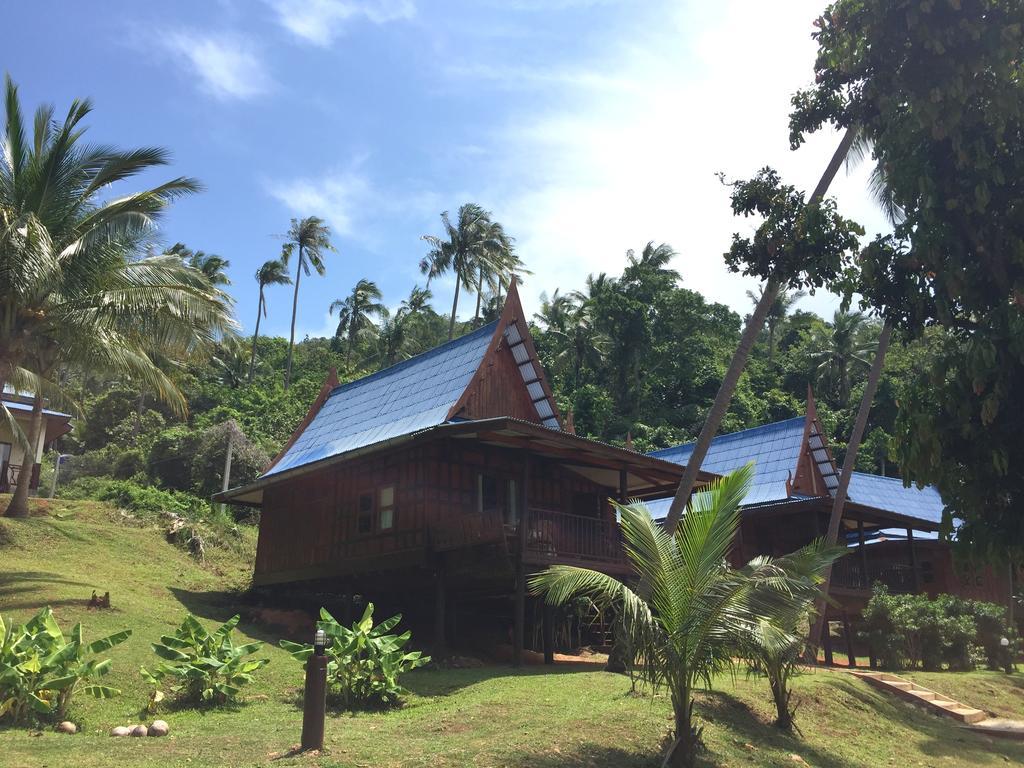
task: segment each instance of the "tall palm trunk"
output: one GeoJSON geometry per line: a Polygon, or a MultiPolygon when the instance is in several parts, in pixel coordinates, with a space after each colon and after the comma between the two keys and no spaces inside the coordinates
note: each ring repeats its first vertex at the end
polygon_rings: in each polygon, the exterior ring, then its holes
{"type": "Polygon", "coordinates": [[[481,265],[479,272],[476,295],[476,306],[473,327],[475,328],[479,325],[480,315],[483,282],[484,280],[484,270],[481,265]]]}
{"type": "Polygon", "coordinates": [[[456,284],[449,327],[448,340],[451,341],[454,336],[454,330],[461,283],[460,277],[457,272],[456,280],[456,284]]]}
{"type": "Polygon", "coordinates": [[[33,468],[35,463],[37,445],[42,423],[42,397],[38,393],[33,400],[28,436],[28,441],[32,451],[24,453],[15,492],[5,514],[9,517],[22,518],[28,517],[28,499],[33,468]]]}
{"type": "MultiPolygon", "coordinates": [[[[878,386],[892,332],[891,326],[887,321],[883,327],[878,341],[878,345],[865,387],[853,429],[848,444],[838,485],[833,502],[826,536],[828,544],[836,544],[849,485],[873,400],[878,386]]],[[[833,564],[830,562],[824,572],[821,587],[821,594],[815,604],[815,620],[811,628],[808,646],[813,649],[816,657],[816,649],[823,630],[825,619],[825,601],[829,590],[833,564]]]]}
{"type": "Polygon", "coordinates": [[[304,256],[302,245],[300,243],[297,265],[291,322],[290,340],[287,361],[285,384],[284,388],[286,392],[290,386],[292,367],[293,353],[297,307],[297,301],[304,256]]]}
{"type": "MultiPolygon", "coordinates": [[[[664,526],[673,531],[688,503],[696,479],[711,443],[721,424],[752,348],[763,327],[768,314],[778,295],[781,285],[778,279],[769,279],[750,319],[743,331],[740,341],[696,443],[671,505],[664,526]]],[[[815,204],[823,198],[847,154],[857,134],[856,127],[849,127],[846,132],[807,204],[815,204]]]]}
{"type": "Polygon", "coordinates": [[[252,344],[251,355],[248,374],[248,383],[252,381],[254,374],[254,369],[257,343],[259,332],[261,318],[264,304],[264,290],[262,286],[260,288],[257,315],[257,319],[254,332],[252,344]]]}

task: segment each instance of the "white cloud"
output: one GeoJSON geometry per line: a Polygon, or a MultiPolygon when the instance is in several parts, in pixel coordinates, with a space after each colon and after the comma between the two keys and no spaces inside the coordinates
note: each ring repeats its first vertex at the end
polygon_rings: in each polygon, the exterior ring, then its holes
{"type": "MultiPolygon", "coordinates": [[[[637,19],[638,30],[623,29],[607,45],[598,69],[555,71],[528,79],[539,93],[533,104],[493,137],[499,159],[487,198],[496,215],[517,238],[521,257],[534,270],[523,299],[534,306],[540,290],[579,288],[590,271],[621,272],[626,248],[642,248],[647,241],[668,242],[680,253],[676,264],[687,286],[744,313],[750,306],[744,291],[755,283],[727,273],[722,258],[733,232],[751,226],[731,216],[727,191],[714,174],[721,170],[731,178],[747,177],[766,164],[778,168],[787,182],[809,191],[815,185],[838,140],[832,135],[817,136],[796,154],[788,149],[789,96],[811,79],[815,48],[810,33],[820,2],[759,3],[735,1],[676,12],[663,8],[651,19],[637,19]]],[[[839,197],[841,211],[865,224],[878,226],[880,219],[863,192],[865,168],[853,177],[837,179],[831,190],[839,197]]],[[[511,82],[525,71],[469,64],[450,74],[511,82]]],[[[820,295],[802,302],[801,307],[830,313],[835,301],[820,295]]]]}
{"type": "Polygon", "coordinates": [[[221,99],[249,99],[268,91],[273,83],[255,47],[246,39],[230,34],[211,34],[186,30],[177,30],[168,33],[161,38],[160,42],[163,48],[178,60],[185,62],[190,70],[198,77],[201,88],[214,97],[221,99]]]}
{"type": "Polygon", "coordinates": [[[295,216],[321,216],[337,234],[347,236],[355,234],[354,214],[364,209],[372,196],[366,178],[355,169],[321,177],[309,177],[266,183],[265,187],[270,195],[279,201],[295,216]]]}
{"type": "Polygon", "coordinates": [[[409,19],[415,15],[415,6],[413,0],[266,0],[276,12],[280,24],[299,38],[319,46],[329,46],[341,32],[345,24],[355,19],[362,18],[376,24],[409,19]]]}

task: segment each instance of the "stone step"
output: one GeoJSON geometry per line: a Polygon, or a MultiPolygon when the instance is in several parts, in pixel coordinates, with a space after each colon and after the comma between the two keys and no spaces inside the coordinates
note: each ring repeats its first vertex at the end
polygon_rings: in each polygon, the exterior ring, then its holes
{"type": "Polygon", "coordinates": [[[969,725],[988,719],[988,714],[982,710],[973,708],[890,673],[866,672],[856,674],[875,687],[889,692],[914,703],[919,703],[934,713],[947,716],[969,725]]]}
{"type": "Polygon", "coordinates": [[[968,707],[962,707],[946,710],[951,716],[960,721],[969,724],[974,724],[986,719],[989,716],[984,711],[968,707]]]}

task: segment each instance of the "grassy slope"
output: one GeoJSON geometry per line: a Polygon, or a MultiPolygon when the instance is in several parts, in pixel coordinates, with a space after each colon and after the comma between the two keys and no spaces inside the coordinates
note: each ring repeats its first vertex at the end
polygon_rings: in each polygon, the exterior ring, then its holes
{"type": "MultiPolygon", "coordinates": [[[[203,567],[164,541],[156,530],[123,526],[112,511],[99,504],[55,502],[49,510],[56,515],[74,512],[74,520],[42,515],[26,521],[0,521],[11,543],[0,546],[0,610],[21,620],[48,602],[65,626],[82,619],[89,638],[130,625],[135,637],[111,653],[116,663],[110,680],[124,695],[109,701],[77,700],[74,716],[85,732],[74,737],[12,729],[0,730],[0,763],[7,766],[265,765],[297,743],[301,719],[295,703],[300,677],[298,667],[260,629],[243,625],[244,634],[270,641],[264,652],[272,659],[238,711],[165,713],[173,734],[166,739],[114,740],[105,735],[111,726],[137,721],[147,693],[137,674],[138,665],[153,661],[148,642],[172,627],[187,608],[209,621],[232,614],[232,591],[245,583],[252,540],[246,537],[237,553],[217,551],[203,567]],[[114,610],[90,613],[82,605],[93,589],[111,592],[114,610]]],[[[630,696],[626,679],[581,667],[559,666],[554,673],[533,669],[517,674],[505,668],[415,672],[404,680],[414,692],[404,709],[388,713],[330,717],[327,755],[285,758],[274,765],[363,765],[656,766],[656,754],[671,722],[668,701],[630,696]]],[[[822,672],[802,675],[796,682],[802,738],[787,737],[770,728],[771,706],[764,682],[741,677],[720,679],[714,692],[700,696],[700,712],[706,721],[707,765],[793,766],[795,753],[814,766],[941,765],[1000,765],[1024,762],[1024,745],[988,742],[886,697],[840,673],[822,672]]],[[[1012,703],[1015,689],[1000,676],[943,674],[944,690],[956,685],[991,687],[1012,703]]]]}

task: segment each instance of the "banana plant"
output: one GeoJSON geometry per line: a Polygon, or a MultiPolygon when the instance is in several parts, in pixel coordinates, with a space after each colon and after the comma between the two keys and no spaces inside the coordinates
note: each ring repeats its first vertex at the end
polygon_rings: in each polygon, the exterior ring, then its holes
{"type": "MultiPolygon", "coordinates": [[[[402,620],[399,614],[373,626],[373,603],[368,603],[360,619],[349,628],[342,625],[325,609],[321,608],[317,629],[323,630],[329,640],[325,652],[328,657],[327,669],[329,692],[332,700],[346,709],[358,707],[394,705],[408,691],[399,684],[400,674],[427,664],[431,659],[418,651],[407,652],[402,650],[412,636],[409,630],[399,635],[389,633],[402,620]]],[[[313,646],[281,640],[279,645],[299,661],[305,663],[313,653],[313,646]]]]}
{"type": "Polygon", "coordinates": [[[142,666],[140,673],[144,680],[155,688],[150,701],[151,709],[164,698],[163,684],[165,680],[170,683],[169,690],[188,702],[221,705],[237,698],[243,686],[254,681],[254,673],[269,663],[269,659],[246,659],[263,648],[261,641],[235,645],[231,634],[241,619],[237,614],[211,633],[193,615],[188,614],[173,635],[162,636],[159,643],[152,643],[153,650],[162,660],[151,672],[142,666]]]}
{"type": "Polygon", "coordinates": [[[120,690],[95,682],[109,673],[112,663],[110,659],[93,658],[127,640],[132,633],[130,629],[125,629],[89,643],[85,642],[81,623],[75,624],[66,639],[49,607],[45,607],[26,623],[17,625],[0,617],[0,720],[6,717],[20,724],[32,716],[65,719],[75,692],[79,691],[97,698],[110,698],[118,694],[120,690]]]}

